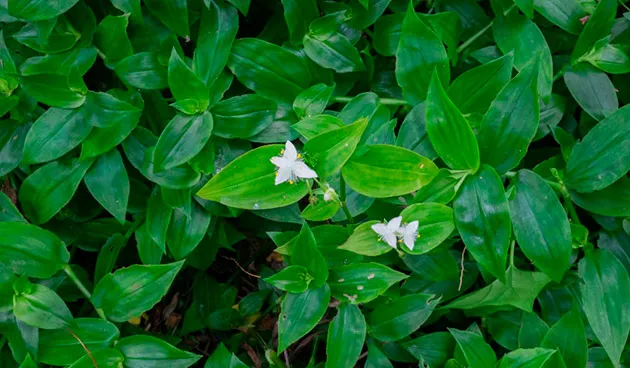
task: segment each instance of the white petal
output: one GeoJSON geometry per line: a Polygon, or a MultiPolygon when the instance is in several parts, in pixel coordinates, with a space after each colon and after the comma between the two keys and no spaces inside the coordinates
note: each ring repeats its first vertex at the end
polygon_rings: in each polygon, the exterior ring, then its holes
{"type": "Polygon", "coordinates": [[[283,157],[288,160],[293,161],[297,160],[297,151],[294,145],[289,141],[288,140],[285,144],[285,150],[283,154],[283,157]]]}
{"type": "Polygon", "coordinates": [[[371,226],[371,229],[378,234],[378,235],[383,236],[389,232],[386,225],[381,223],[378,223],[371,226]]]}
{"type": "Polygon", "coordinates": [[[389,232],[383,236],[383,238],[390,247],[395,248],[396,248],[396,243],[397,239],[396,235],[392,232],[389,232]]]}
{"type": "Polygon", "coordinates": [[[405,245],[410,249],[408,250],[413,250],[413,249],[415,245],[416,236],[418,236],[414,233],[408,233],[404,235],[403,241],[405,245]]]}
{"type": "Polygon", "coordinates": [[[412,233],[417,235],[418,227],[419,227],[419,223],[417,220],[410,223],[405,226],[405,233],[412,233]]]}
{"type": "Polygon", "coordinates": [[[394,232],[399,231],[402,218],[403,217],[399,216],[392,219],[388,222],[387,227],[390,231],[394,232]]]}
{"type": "Polygon", "coordinates": [[[317,173],[306,165],[305,163],[300,161],[296,161],[292,166],[292,169],[294,173],[298,178],[302,178],[306,179],[311,178],[317,178],[317,173]]]}
{"type": "Polygon", "coordinates": [[[290,180],[291,176],[291,169],[288,167],[280,167],[277,173],[277,175],[275,179],[275,185],[277,185],[287,181],[290,180]]]}
{"type": "Polygon", "coordinates": [[[274,165],[280,168],[282,167],[286,167],[290,165],[288,160],[283,157],[272,157],[270,160],[274,165]]]}

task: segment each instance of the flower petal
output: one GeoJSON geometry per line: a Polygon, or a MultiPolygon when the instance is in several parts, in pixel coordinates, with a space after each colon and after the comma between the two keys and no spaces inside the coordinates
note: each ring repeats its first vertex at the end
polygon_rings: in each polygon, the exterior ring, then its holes
{"type": "Polygon", "coordinates": [[[291,179],[291,171],[290,167],[280,167],[278,171],[277,170],[277,175],[275,179],[275,185],[278,185],[287,181],[291,179]]]}
{"type": "Polygon", "coordinates": [[[297,151],[294,145],[289,141],[288,140],[285,144],[285,150],[282,157],[290,161],[294,161],[297,160],[297,151]]]}
{"type": "Polygon", "coordinates": [[[402,218],[403,217],[399,216],[392,219],[388,222],[387,227],[390,231],[395,232],[400,230],[401,220],[402,222],[402,218]]]}
{"type": "Polygon", "coordinates": [[[317,173],[306,165],[304,162],[298,161],[294,163],[293,162],[292,168],[295,175],[299,178],[309,179],[310,178],[317,178],[317,173]]]}
{"type": "Polygon", "coordinates": [[[290,165],[288,160],[283,157],[281,157],[275,156],[277,157],[272,157],[270,160],[274,165],[280,168],[284,167],[288,167],[290,165]]]}

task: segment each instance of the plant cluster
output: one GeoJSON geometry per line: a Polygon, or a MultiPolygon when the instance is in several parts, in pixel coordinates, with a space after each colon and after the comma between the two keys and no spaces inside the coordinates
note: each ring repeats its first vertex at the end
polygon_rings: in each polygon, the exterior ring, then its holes
{"type": "Polygon", "coordinates": [[[630,365],[630,177],[630,10],[623,0],[117,0],[0,0],[0,367],[118,367],[293,368],[410,367],[435,368],[618,368],[630,365]]]}

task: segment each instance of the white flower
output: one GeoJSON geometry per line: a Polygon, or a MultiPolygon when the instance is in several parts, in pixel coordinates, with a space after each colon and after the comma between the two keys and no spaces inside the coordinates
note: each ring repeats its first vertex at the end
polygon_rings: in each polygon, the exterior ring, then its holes
{"type": "Polygon", "coordinates": [[[271,162],[278,167],[276,174],[275,185],[277,185],[287,181],[291,184],[295,183],[300,179],[305,179],[316,178],[317,176],[316,172],[307,166],[301,159],[301,154],[298,154],[294,145],[288,140],[285,145],[285,149],[281,151],[282,156],[274,157],[271,158],[271,162]]]}
{"type": "Polygon", "coordinates": [[[333,188],[329,186],[327,186],[327,188],[325,192],[323,197],[326,202],[337,199],[337,194],[333,188]]]}
{"type": "Polygon", "coordinates": [[[400,227],[397,234],[401,239],[405,245],[410,249],[408,250],[413,250],[415,245],[415,241],[418,237],[418,233],[419,221],[414,221],[409,223],[404,226],[400,227]]]}
{"type": "Polygon", "coordinates": [[[396,248],[397,234],[400,228],[402,218],[403,217],[399,216],[392,219],[386,223],[381,223],[375,224],[371,226],[372,230],[379,235],[379,241],[384,240],[391,248],[396,248]]]}

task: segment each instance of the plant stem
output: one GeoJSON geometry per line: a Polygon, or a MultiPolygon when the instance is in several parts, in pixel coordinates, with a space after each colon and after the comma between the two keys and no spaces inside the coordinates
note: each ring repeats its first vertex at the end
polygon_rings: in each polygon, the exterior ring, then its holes
{"type": "MultiPolygon", "coordinates": [[[[91,294],[75,274],[70,265],[64,265],[63,269],[69,277],[75,284],[84,296],[91,302],[91,294]]],[[[94,307],[98,315],[103,319],[107,320],[107,319],[102,309],[94,307]]]]}
{"type": "Polygon", "coordinates": [[[563,76],[564,72],[564,68],[559,71],[559,72],[555,74],[553,78],[553,82],[555,82],[563,76]]]}
{"type": "Polygon", "coordinates": [[[564,198],[565,206],[568,212],[572,222],[576,224],[581,224],[575,208],[573,204],[569,195],[567,194],[564,198]]]}
{"type": "Polygon", "coordinates": [[[341,207],[348,220],[348,223],[354,223],[354,220],[346,204],[346,186],[345,181],[341,175],[340,177],[340,189],[339,198],[341,207]]]}
{"type": "MultiPolygon", "coordinates": [[[[457,48],[457,53],[461,53],[462,52],[479,38],[493,26],[494,20],[487,25],[475,34],[468,39],[457,48]]],[[[512,6],[505,11],[504,10],[503,16],[507,16],[515,7],[516,9],[516,5],[512,5],[512,6]]]]}
{"type": "MultiPolygon", "coordinates": [[[[387,98],[380,98],[380,103],[385,105],[398,106],[406,105],[409,103],[406,101],[401,99],[387,98]]],[[[349,102],[354,98],[345,96],[343,97],[334,97],[332,98],[332,102],[344,103],[348,103],[349,102]]]]}

